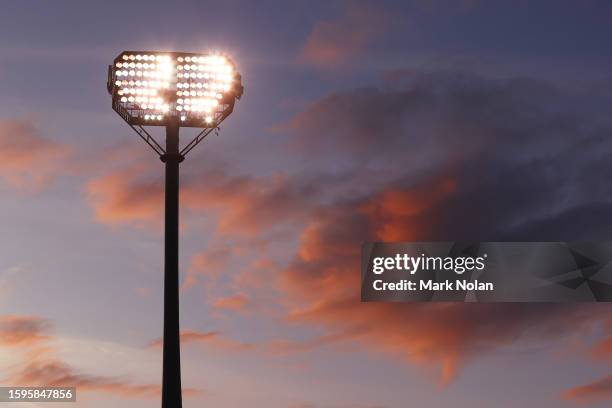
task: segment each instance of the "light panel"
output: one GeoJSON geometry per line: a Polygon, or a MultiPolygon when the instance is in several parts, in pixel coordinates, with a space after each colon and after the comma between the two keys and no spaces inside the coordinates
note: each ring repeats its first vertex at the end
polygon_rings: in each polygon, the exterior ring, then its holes
{"type": "Polygon", "coordinates": [[[172,120],[178,121],[180,126],[195,127],[215,127],[232,111],[236,99],[241,97],[243,90],[241,79],[232,61],[225,56],[217,54],[171,53],[125,51],[118,56],[109,68],[108,90],[113,97],[113,108],[131,124],[159,126],[165,126],[172,120]]]}

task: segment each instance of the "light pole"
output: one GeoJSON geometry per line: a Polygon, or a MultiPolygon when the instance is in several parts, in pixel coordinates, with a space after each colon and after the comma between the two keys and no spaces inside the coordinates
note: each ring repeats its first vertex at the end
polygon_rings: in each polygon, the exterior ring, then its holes
{"type": "Polygon", "coordinates": [[[107,88],[112,97],[112,107],[124,120],[156,153],[165,164],[165,219],[164,306],[162,408],[182,408],[180,364],[179,289],[178,263],[179,259],[179,165],[188,153],[210,133],[219,130],[219,124],[232,113],[236,100],[242,96],[243,90],[240,74],[235,70],[235,66],[227,57],[215,54],[204,54],[169,52],[124,51],[109,65],[107,88]],[[203,128],[198,134],[181,149],[179,141],[179,127],[203,128]],[[166,133],[165,148],[150,135],[144,126],[164,126],[166,133]]]}

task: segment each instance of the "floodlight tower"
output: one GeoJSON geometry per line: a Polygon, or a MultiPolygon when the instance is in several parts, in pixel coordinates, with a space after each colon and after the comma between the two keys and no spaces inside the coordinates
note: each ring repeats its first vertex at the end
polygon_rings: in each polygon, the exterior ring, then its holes
{"type": "Polygon", "coordinates": [[[179,292],[178,264],[179,254],[178,249],[179,227],[178,219],[179,201],[179,163],[183,161],[186,155],[210,133],[219,130],[219,124],[232,113],[236,100],[242,96],[243,88],[240,75],[231,60],[222,55],[173,52],[125,51],[117,56],[108,70],[107,88],[112,98],[112,107],[121,117],[155,152],[165,164],[165,232],[164,297],[163,369],[162,392],[162,408],[182,408],[180,365],[179,292]],[[181,149],[179,143],[179,127],[190,127],[203,129],[181,149]],[[150,135],[144,126],[163,126],[166,132],[165,148],[150,135]]]}

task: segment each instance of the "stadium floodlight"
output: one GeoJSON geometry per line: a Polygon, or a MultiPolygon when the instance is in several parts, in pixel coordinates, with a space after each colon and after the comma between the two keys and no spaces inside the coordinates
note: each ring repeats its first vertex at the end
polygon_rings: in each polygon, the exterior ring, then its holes
{"type": "Polygon", "coordinates": [[[117,56],[108,70],[107,90],[112,97],[112,107],[119,115],[158,155],[165,164],[165,215],[164,294],[163,370],[162,389],[162,408],[182,408],[180,364],[180,347],[178,258],[179,163],[183,161],[186,155],[210,133],[219,130],[219,126],[233,111],[235,102],[244,94],[241,77],[232,61],[224,55],[210,53],[205,54],[174,52],[125,51],[117,56]],[[179,127],[202,128],[195,137],[180,149],[179,143],[179,127]],[[146,130],[145,126],[164,126],[166,131],[165,148],[146,130]]]}

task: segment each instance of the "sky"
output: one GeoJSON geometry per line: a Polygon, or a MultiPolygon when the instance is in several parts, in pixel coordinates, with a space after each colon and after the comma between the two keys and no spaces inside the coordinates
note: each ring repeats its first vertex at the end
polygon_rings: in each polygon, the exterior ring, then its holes
{"type": "MultiPolygon", "coordinates": [[[[392,304],[359,302],[359,252],[363,241],[506,240],[607,240],[612,235],[612,55],[612,4],[604,1],[480,1],[476,0],[356,1],[154,1],[24,1],[4,3],[0,19],[0,153],[0,384],[77,386],[77,403],[55,404],[59,408],[143,407],[160,403],[163,270],[163,164],[112,110],[105,84],[108,64],[123,50],[223,52],[232,58],[242,75],[245,93],[217,135],[208,138],[181,163],[180,266],[184,406],[299,408],[510,407],[608,407],[612,401],[612,308],[606,304],[392,304]]],[[[182,130],[181,141],[186,144],[193,132],[182,130]]]]}

